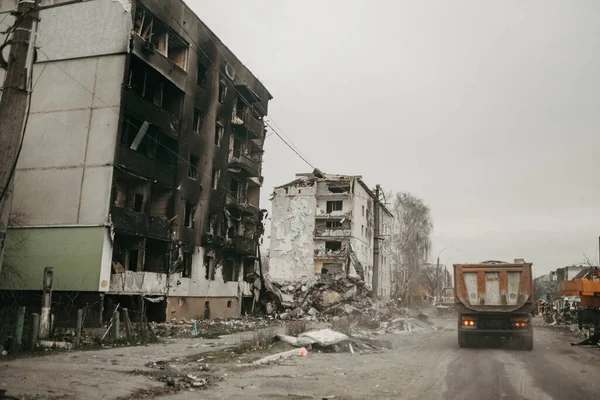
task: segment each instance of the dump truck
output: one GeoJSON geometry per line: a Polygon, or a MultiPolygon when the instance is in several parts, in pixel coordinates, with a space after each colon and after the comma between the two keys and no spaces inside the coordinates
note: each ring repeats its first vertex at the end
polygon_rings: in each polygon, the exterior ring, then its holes
{"type": "Polygon", "coordinates": [[[475,346],[483,337],[496,337],[516,341],[521,348],[527,350],[533,350],[532,312],[535,306],[533,296],[532,263],[528,263],[521,259],[515,259],[513,263],[501,261],[487,261],[476,264],[454,264],[454,301],[458,317],[458,345],[463,348],[475,346]]]}

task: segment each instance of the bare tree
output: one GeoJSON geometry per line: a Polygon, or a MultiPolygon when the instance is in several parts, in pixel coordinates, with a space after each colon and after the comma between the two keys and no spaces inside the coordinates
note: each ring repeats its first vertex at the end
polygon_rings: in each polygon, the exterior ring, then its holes
{"type": "Polygon", "coordinates": [[[439,276],[436,266],[429,265],[422,268],[419,275],[420,277],[419,281],[421,285],[428,293],[432,297],[434,297],[436,293],[438,288],[438,284],[439,276]]]}
{"type": "Polygon", "coordinates": [[[431,234],[433,230],[433,224],[429,208],[423,200],[408,193],[400,193],[394,195],[392,205],[395,221],[391,239],[392,249],[392,256],[394,264],[393,275],[394,298],[407,299],[407,294],[421,281],[420,267],[428,257],[431,249],[431,234]]]}

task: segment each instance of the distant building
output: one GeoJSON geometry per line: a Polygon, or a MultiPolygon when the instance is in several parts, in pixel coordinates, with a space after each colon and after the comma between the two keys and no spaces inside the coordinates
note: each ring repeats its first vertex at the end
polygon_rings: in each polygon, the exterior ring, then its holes
{"type": "Polygon", "coordinates": [[[323,174],[316,171],[313,173],[297,174],[295,180],[287,184],[275,188],[272,197],[272,208],[269,271],[271,279],[280,282],[311,280],[324,271],[341,272],[360,276],[369,288],[373,288],[373,244],[376,239],[380,241],[379,295],[383,298],[389,298],[391,276],[390,235],[392,231],[393,217],[382,203],[378,203],[381,217],[378,238],[375,238],[374,219],[375,194],[364,182],[360,176],[335,175],[323,174]]]}

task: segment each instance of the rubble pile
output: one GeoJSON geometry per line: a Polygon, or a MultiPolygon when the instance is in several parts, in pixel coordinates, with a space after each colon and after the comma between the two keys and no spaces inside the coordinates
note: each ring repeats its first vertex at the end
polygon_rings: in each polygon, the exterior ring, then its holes
{"type": "Polygon", "coordinates": [[[162,338],[176,338],[189,337],[212,338],[244,331],[255,330],[269,327],[280,323],[268,318],[258,317],[249,318],[239,317],[237,318],[232,318],[196,320],[174,319],[166,323],[152,323],[152,327],[157,337],[162,338]]]}
{"type": "Polygon", "coordinates": [[[282,300],[281,304],[284,311],[278,316],[282,319],[302,317],[308,315],[320,319],[325,319],[329,316],[338,316],[373,312],[373,303],[370,297],[370,292],[361,279],[348,276],[344,272],[335,274],[322,274],[315,283],[310,286],[306,283],[298,283],[294,285],[285,285],[280,287],[282,294],[282,300]]]}

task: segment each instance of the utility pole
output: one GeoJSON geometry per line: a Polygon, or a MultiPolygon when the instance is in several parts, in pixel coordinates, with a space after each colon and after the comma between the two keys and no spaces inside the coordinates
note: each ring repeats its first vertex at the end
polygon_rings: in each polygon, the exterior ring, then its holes
{"type": "Polygon", "coordinates": [[[4,68],[6,72],[0,103],[0,244],[0,270],[1,270],[5,246],[5,241],[12,204],[15,171],[29,108],[29,99],[32,88],[32,69],[34,61],[35,39],[39,17],[38,0],[20,0],[17,11],[12,14],[16,17],[14,25],[8,32],[13,34],[0,48],[0,68],[4,68]],[[2,50],[10,44],[10,51],[7,61],[2,58],[2,50]]]}
{"type": "Polygon", "coordinates": [[[380,185],[376,185],[375,197],[374,206],[374,232],[373,255],[373,267],[372,298],[377,300],[379,289],[379,271],[380,249],[380,209],[379,205],[380,189],[380,185]]]}

